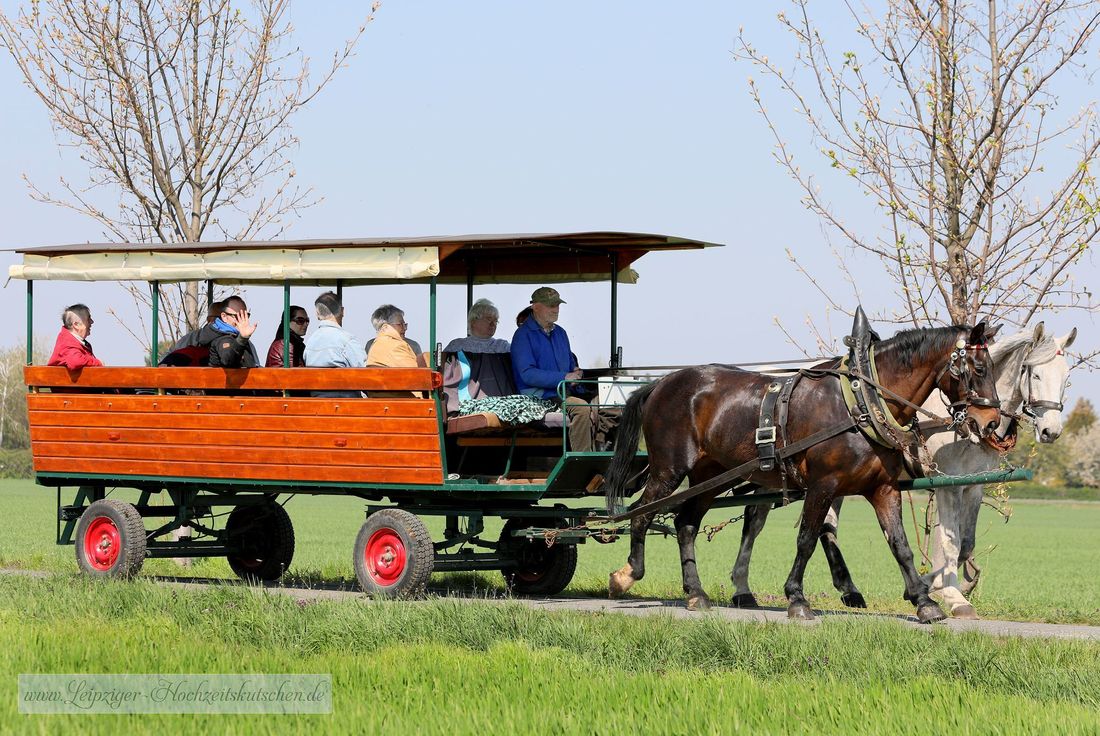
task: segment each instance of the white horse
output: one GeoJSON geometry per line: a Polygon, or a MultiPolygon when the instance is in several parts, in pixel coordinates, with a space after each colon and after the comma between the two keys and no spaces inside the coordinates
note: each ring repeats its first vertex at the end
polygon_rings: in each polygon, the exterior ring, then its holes
{"type": "MultiPolygon", "coordinates": [[[[1022,332],[989,345],[1003,417],[996,437],[1003,438],[1013,430],[1011,414],[1025,415],[1033,422],[1036,441],[1049,444],[1061,435],[1063,400],[1069,369],[1064,353],[1076,336],[1076,328],[1062,338],[1047,336],[1042,322],[1031,332],[1022,332]]],[[[980,569],[973,561],[976,524],[984,493],[983,484],[936,489],[938,519],[930,544],[933,569],[926,577],[932,593],[941,597],[955,617],[976,618],[976,611],[966,598],[976,582],[980,569]]],[[[940,473],[955,475],[983,472],[1000,468],[1000,453],[974,436],[961,440],[949,433],[939,433],[928,439],[928,448],[940,473]]],[[[731,576],[734,587],[733,604],[740,607],[758,606],[747,580],[753,545],[768,516],[769,506],[747,506],[741,545],[731,576]]],[[[853,583],[836,539],[841,503],[839,498],[830,509],[819,541],[828,560],[834,584],[846,606],[866,608],[864,598],[853,583]]],[[[938,391],[933,394],[923,408],[941,415],[945,407],[938,391]]]]}
{"type": "MultiPolygon", "coordinates": [[[[994,362],[998,395],[1001,399],[1004,415],[996,436],[1003,437],[1010,431],[1011,412],[1030,418],[1037,443],[1053,443],[1063,431],[1063,400],[1069,372],[1065,351],[1076,338],[1076,328],[1062,338],[1047,335],[1041,322],[1031,334],[1019,333],[989,346],[990,356],[994,362]]],[[[976,610],[966,598],[976,583],[981,570],[974,561],[975,529],[984,494],[984,485],[966,485],[936,490],[937,522],[930,542],[932,569],[926,578],[933,593],[942,597],[952,616],[962,618],[977,618],[976,610]]],[[[1000,453],[985,443],[976,444],[945,433],[929,437],[928,448],[940,471],[952,475],[979,473],[1000,467],[1000,453]]],[[[924,408],[936,410],[931,399],[924,408]]]]}

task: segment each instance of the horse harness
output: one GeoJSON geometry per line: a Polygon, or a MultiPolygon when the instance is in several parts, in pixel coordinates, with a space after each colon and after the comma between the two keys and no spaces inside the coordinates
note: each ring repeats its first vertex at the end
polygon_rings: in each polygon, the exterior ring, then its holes
{"type": "Polygon", "coordinates": [[[608,516],[610,522],[620,522],[680,504],[692,498],[714,491],[725,492],[757,470],[768,472],[778,469],[785,500],[789,477],[798,486],[804,485],[791,458],[810,448],[856,427],[877,444],[901,452],[907,471],[914,477],[924,476],[924,462],[920,457],[921,449],[927,455],[923,440],[927,433],[956,430],[965,419],[965,406],[970,405],[999,407],[999,401],[978,396],[971,386],[970,372],[966,359],[967,351],[985,349],[986,345],[969,345],[961,340],[936,378],[937,383],[948,370],[964,384],[966,400],[951,403],[952,415],[950,420],[938,417],[880,385],[874,365],[872,344],[879,338],[868,325],[862,309],[858,309],[852,336],[844,340],[852,350],[838,368],[777,369],[776,373],[790,371],[792,375],[768,384],[762,397],[755,437],[757,456],[708,480],[666,497],[608,516]],[[793,443],[787,441],[786,423],[791,396],[803,376],[817,378],[832,374],[840,379],[849,413],[847,419],[793,443]],[[882,398],[883,393],[933,418],[931,422],[918,422],[916,417],[906,426],[899,424],[882,398]]]}

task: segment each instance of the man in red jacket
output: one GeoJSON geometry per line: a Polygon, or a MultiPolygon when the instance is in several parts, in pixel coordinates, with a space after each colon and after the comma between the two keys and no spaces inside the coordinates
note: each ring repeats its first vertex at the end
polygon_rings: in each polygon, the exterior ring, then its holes
{"type": "Polygon", "coordinates": [[[95,357],[91,346],[86,339],[90,333],[93,322],[89,308],[82,304],[75,304],[63,310],[62,319],[63,326],[57,338],[53,352],[48,362],[49,366],[64,366],[70,370],[74,370],[88,366],[102,366],[102,362],[95,357]]]}

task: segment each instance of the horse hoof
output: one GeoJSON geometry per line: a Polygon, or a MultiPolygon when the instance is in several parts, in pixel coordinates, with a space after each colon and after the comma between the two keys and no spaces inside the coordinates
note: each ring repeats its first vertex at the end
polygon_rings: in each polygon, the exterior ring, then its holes
{"type": "Polygon", "coordinates": [[[928,624],[945,620],[947,618],[940,607],[934,603],[929,603],[922,606],[917,609],[917,617],[920,623],[928,624]]]}
{"type": "Polygon", "coordinates": [[[622,595],[628,591],[634,584],[633,571],[629,564],[609,575],[609,597],[617,597],[622,595]]]}
{"type": "Polygon", "coordinates": [[[741,593],[733,596],[731,602],[734,607],[741,608],[750,608],[755,609],[760,607],[755,597],[752,593],[741,593]]]}
{"type": "Polygon", "coordinates": [[[690,611],[709,611],[712,607],[712,602],[706,595],[688,598],[687,603],[687,609],[690,611]]]}
{"type": "Polygon", "coordinates": [[[865,609],[867,608],[867,604],[862,594],[857,591],[843,594],[841,599],[843,604],[847,607],[865,609]]]}
{"type": "Polygon", "coordinates": [[[807,603],[793,603],[789,605],[787,614],[789,619],[807,621],[811,621],[815,620],[815,616],[807,603]]]}
{"type": "Polygon", "coordinates": [[[979,620],[979,618],[974,607],[969,604],[959,604],[951,608],[951,616],[954,618],[968,620],[979,620]]]}

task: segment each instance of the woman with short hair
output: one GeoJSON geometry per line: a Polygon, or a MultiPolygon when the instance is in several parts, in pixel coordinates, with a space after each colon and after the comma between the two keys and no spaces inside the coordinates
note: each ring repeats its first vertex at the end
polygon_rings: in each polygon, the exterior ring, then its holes
{"type": "Polygon", "coordinates": [[[495,305],[487,299],[479,299],[471,307],[468,314],[468,335],[463,338],[457,338],[453,340],[444,348],[444,352],[453,353],[460,351],[468,353],[509,353],[511,344],[507,340],[494,338],[499,320],[499,311],[495,305]]]}

